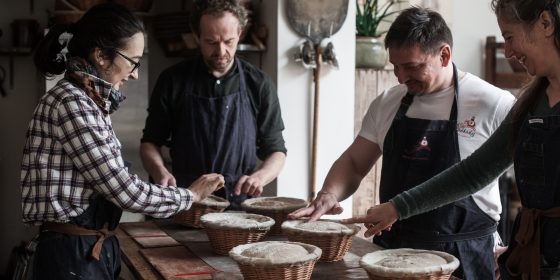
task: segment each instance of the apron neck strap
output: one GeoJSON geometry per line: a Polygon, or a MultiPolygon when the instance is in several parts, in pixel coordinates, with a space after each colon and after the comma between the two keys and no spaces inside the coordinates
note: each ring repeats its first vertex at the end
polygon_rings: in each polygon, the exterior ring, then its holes
{"type": "MultiPolygon", "coordinates": [[[[452,108],[449,119],[452,121],[457,121],[457,114],[458,110],[457,105],[459,89],[458,75],[458,71],[456,65],[452,62],[453,70],[453,74],[454,96],[454,100],[452,106],[452,108]]],[[[396,119],[400,119],[404,117],[410,106],[412,104],[414,95],[407,91],[407,94],[402,98],[400,106],[397,112],[396,119]]]]}
{"type": "Polygon", "coordinates": [[[457,104],[458,100],[459,86],[458,75],[458,71],[456,66],[453,62],[452,64],[453,68],[453,74],[454,94],[454,99],[451,112],[450,115],[450,120],[457,120],[458,110],[457,104]]]}

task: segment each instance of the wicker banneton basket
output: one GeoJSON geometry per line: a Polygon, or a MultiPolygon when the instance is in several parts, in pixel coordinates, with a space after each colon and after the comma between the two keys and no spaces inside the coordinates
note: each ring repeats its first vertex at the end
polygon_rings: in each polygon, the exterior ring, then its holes
{"type": "Polygon", "coordinates": [[[266,234],[275,223],[273,219],[269,217],[255,214],[243,213],[226,213],[210,213],[202,216],[201,220],[215,253],[222,255],[227,255],[232,248],[238,245],[262,241],[266,234]]]}
{"type": "Polygon", "coordinates": [[[280,241],[268,241],[236,246],[228,253],[238,264],[245,280],[272,280],[289,279],[300,280],[310,279],[315,264],[321,253],[321,249],[315,246],[308,244],[294,242],[280,241]]]}
{"type": "Polygon", "coordinates": [[[312,222],[308,222],[303,220],[290,220],[285,222],[281,225],[284,235],[285,233],[290,241],[300,242],[314,245],[322,249],[322,255],[320,261],[329,262],[339,261],[346,255],[351,246],[353,236],[359,232],[360,228],[359,226],[352,224],[341,224],[335,221],[321,220],[312,222]]]}
{"type": "Polygon", "coordinates": [[[452,255],[444,252],[403,248],[403,249],[382,250],[364,255],[360,260],[360,264],[367,272],[370,278],[382,280],[386,279],[409,280],[441,280],[450,279],[452,272],[457,269],[460,263],[458,259],[452,255]]]}
{"type": "Polygon", "coordinates": [[[182,211],[176,214],[173,218],[173,222],[179,224],[197,228],[202,228],[203,226],[200,220],[201,216],[209,213],[213,213],[222,212],[230,205],[229,201],[223,198],[211,195],[201,201],[193,203],[190,209],[182,211]]]}
{"type": "Polygon", "coordinates": [[[307,206],[307,201],[302,199],[286,197],[259,197],[246,200],[241,205],[242,209],[249,213],[253,213],[268,216],[277,221],[269,233],[271,235],[278,235],[282,233],[281,225],[287,218],[288,214],[296,210],[307,206]]]}

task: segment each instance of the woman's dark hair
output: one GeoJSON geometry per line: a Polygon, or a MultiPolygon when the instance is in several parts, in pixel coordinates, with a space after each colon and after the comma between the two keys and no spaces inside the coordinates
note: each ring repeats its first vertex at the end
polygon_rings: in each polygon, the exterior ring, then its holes
{"type": "Polygon", "coordinates": [[[416,7],[412,7],[402,11],[391,25],[385,37],[385,48],[397,48],[418,46],[424,53],[431,54],[436,54],[440,49],[443,43],[447,43],[452,49],[453,45],[453,38],[450,30],[442,16],[437,12],[424,8],[416,7]]]}
{"type": "Polygon", "coordinates": [[[41,40],[35,52],[34,58],[34,62],[39,71],[44,75],[49,77],[63,73],[65,70],[65,61],[61,54],[61,50],[66,46],[59,42],[59,36],[65,32],[72,34],[72,37],[67,47],[70,57],[79,57],[89,61],[89,55],[96,48],[100,48],[109,59],[113,60],[116,55],[116,50],[123,48],[131,37],[139,32],[144,33],[144,28],[142,22],[131,12],[123,6],[112,3],[104,3],[95,6],[90,9],[75,24],[58,24],[51,27],[48,34],[41,40]]]}
{"type": "Polygon", "coordinates": [[[190,18],[190,25],[191,29],[195,34],[200,35],[200,21],[203,15],[207,15],[220,16],[227,12],[232,13],[238,20],[241,31],[244,30],[248,22],[248,12],[246,8],[237,0],[193,0],[193,8],[192,15],[190,18]]]}
{"type": "MultiPolygon", "coordinates": [[[[550,12],[554,22],[555,33],[554,35],[556,48],[560,50],[560,1],[556,0],[492,0],[491,5],[497,17],[506,22],[518,24],[527,28],[531,27],[539,18],[544,11],[550,12]]],[[[517,141],[519,129],[527,114],[534,109],[539,98],[545,90],[549,83],[546,77],[540,77],[536,76],[531,82],[521,89],[520,97],[511,110],[511,119],[513,127],[509,145],[510,152],[513,153],[517,141]]]]}

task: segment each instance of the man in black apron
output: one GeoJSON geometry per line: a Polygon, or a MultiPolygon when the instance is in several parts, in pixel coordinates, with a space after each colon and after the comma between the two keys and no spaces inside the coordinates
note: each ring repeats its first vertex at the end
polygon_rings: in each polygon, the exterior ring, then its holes
{"type": "MultiPolygon", "coordinates": [[[[291,213],[290,218],[309,216],[313,221],[324,214],[337,214],[343,211],[337,202],[345,199],[355,192],[360,182],[383,153],[383,159],[379,193],[381,202],[387,201],[397,194],[427,180],[461,160],[460,145],[483,142],[499,124],[492,125],[495,119],[504,119],[515,98],[468,73],[458,71],[451,59],[452,35],[444,20],[438,13],[425,9],[414,7],[403,11],[396,19],[387,33],[385,42],[395,74],[401,84],[385,91],[373,101],[365,117],[362,129],[353,143],[333,165],[316,199],[307,207],[291,213]],[[465,141],[460,142],[458,137],[463,137],[465,141]],[[459,88],[460,84],[465,85],[465,89],[459,88]],[[507,96],[508,102],[500,98],[507,96]],[[461,111],[462,119],[457,118],[461,111]],[[460,128],[461,136],[457,135],[460,128]]],[[[479,207],[472,196],[424,214],[395,223],[390,230],[374,238],[375,243],[386,248],[412,248],[444,251],[455,255],[461,261],[461,268],[455,271],[455,275],[465,279],[495,279],[494,250],[497,221],[479,207]]],[[[499,193],[495,192],[496,200],[491,201],[499,204],[499,193]]],[[[472,152],[476,148],[469,146],[472,152]]]]}
{"type": "Polygon", "coordinates": [[[172,169],[182,171],[174,173],[179,186],[187,186],[207,170],[214,170],[223,175],[226,182],[224,188],[217,192],[220,196],[229,198],[233,209],[239,209],[240,203],[248,197],[244,194],[235,195],[233,189],[241,175],[251,173],[256,165],[256,119],[252,111],[251,104],[247,93],[245,79],[241,63],[237,59],[235,65],[240,77],[240,85],[238,90],[222,97],[209,98],[193,92],[194,82],[190,78],[186,82],[186,91],[182,101],[185,115],[182,124],[175,131],[171,147],[172,169]]]}
{"type": "MultiPolygon", "coordinates": [[[[386,248],[410,248],[436,250],[452,253],[460,259],[461,267],[456,273],[459,277],[467,279],[493,279],[494,275],[493,263],[494,259],[493,251],[494,243],[493,234],[496,230],[496,223],[479,208],[470,196],[424,214],[418,215],[394,224],[392,230],[374,238],[375,243],[386,248]]],[[[431,178],[460,160],[457,130],[457,98],[460,98],[458,85],[457,68],[453,66],[453,81],[455,96],[449,120],[431,120],[410,118],[405,115],[413,100],[413,95],[409,93],[403,98],[394,120],[385,139],[383,155],[383,166],[380,187],[380,202],[386,202],[394,196],[431,178]]]]}
{"type": "Polygon", "coordinates": [[[264,186],[276,178],[284,164],[286,150],[282,133],[284,128],[275,87],[270,78],[257,68],[235,56],[237,46],[241,33],[247,22],[247,12],[244,7],[235,1],[195,1],[191,22],[192,29],[199,44],[201,54],[171,67],[161,74],[152,94],[141,147],[141,152],[144,166],[157,184],[187,186],[202,174],[210,171],[222,174],[226,181],[225,187],[216,194],[228,199],[231,204],[230,209],[240,209],[240,203],[249,196],[261,195],[264,186]],[[161,145],[169,145],[172,171],[167,171],[160,152],[161,145]],[[257,157],[264,162],[257,168],[257,157]]]}

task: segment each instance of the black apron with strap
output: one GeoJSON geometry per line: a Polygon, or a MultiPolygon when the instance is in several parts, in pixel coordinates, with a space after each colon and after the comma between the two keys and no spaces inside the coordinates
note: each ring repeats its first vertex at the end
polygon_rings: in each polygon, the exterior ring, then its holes
{"type": "MultiPolygon", "coordinates": [[[[374,242],[386,248],[412,248],[444,251],[452,254],[460,259],[462,269],[458,269],[455,275],[465,279],[494,279],[493,234],[496,230],[496,223],[478,207],[471,196],[423,214],[412,217],[395,223],[390,231],[374,238],[374,242]]],[[[422,183],[460,161],[457,128],[458,73],[453,64],[454,99],[449,120],[429,120],[406,117],[406,113],[413,100],[414,95],[407,93],[403,99],[385,139],[384,144],[380,193],[380,202],[386,202],[396,195],[422,183]]]]}
{"type": "MultiPolygon", "coordinates": [[[[179,186],[188,186],[201,175],[214,172],[222,174],[225,179],[225,187],[215,194],[228,199],[231,204],[230,209],[236,210],[240,209],[240,203],[246,199],[246,195],[235,196],[233,192],[235,185],[240,177],[253,171],[256,165],[256,120],[247,91],[245,75],[240,60],[236,59],[235,66],[239,74],[239,90],[220,97],[207,97],[203,94],[193,92],[194,86],[193,75],[188,75],[183,99],[184,119],[179,121],[179,126],[173,136],[171,145],[172,169],[179,186]]],[[[195,63],[190,71],[195,71],[196,65],[195,63]]]]}
{"type": "MultiPolygon", "coordinates": [[[[523,208],[546,210],[560,207],[560,105],[555,113],[549,116],[538,116],[528,115],[521,126],[514,156],[514,164],[517,186],[523,208]]],[[[540,265],[540,279],[560,279],[560,218],[539,217],[536,226],[540,227],[540,260],[536,260],[540,265]]],[[[515,238],[520,226],[520,215],[518,215],[514,224],[508,249],[499,259],[501,273],[504,279],[521,279],[521,277],[511,275],[505,268],[505,264],[513,249],[519,246],[515,238]]]]}
{"type": "MultiPolygon", "coordinates": [[[[33,279],[44,279],[62,280],[71,279],[118,279],[121,267],[121,255],[118,241],[115,235],[104,239],[98,261],[90,255],[99,236],[74,235],[42,230],[39,236],[39,240],[34,258],[33,279]]],[[[107,226],[109,230],[113,230],[118,226],[122,213],[122,209],[98,195],[90,200],[90,205],[81,215],[71,218],[70,223],[86,229],[100,230],[107,226]]]]}

